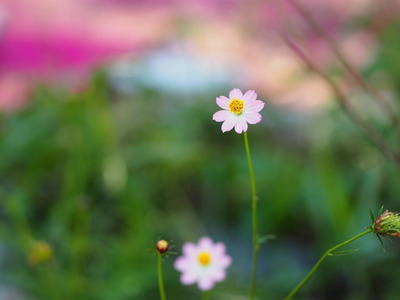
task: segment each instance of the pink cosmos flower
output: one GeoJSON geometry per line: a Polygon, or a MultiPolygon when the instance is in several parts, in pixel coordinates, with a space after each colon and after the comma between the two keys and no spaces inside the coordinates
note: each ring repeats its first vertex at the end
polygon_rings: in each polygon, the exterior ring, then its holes
{"type": "Polygon", "coordinates": [[[189,285],[197,282],[197,284],[200,290],[205,291],[212,289],[214,286],[215,282],[219,282],[224,280],[226,275],[225,269],[230,266],[232,261],[230,256],[225,253],[225,245],[221,242],[215,243],[208,237],[202,237],[196,245],[192,243],[185,243],[182,248],[183,256],[177,258],[174,264],[175,269],[182,272],[180,279],[182,284],[189,285]]]}
{"type": "Polygon", "coordinates": [[[236,132],[239,133],[246,132],[248,128],[248,124],[255,124],[260,122],[262,118],[259,113],[264,107],[265,103],[260,100],[256,100],[258,95],[252,90],[247,91],[244,96],[240,89],[233,89],[229,94],[229,98],[222,96],[216,98],[216,102],[223,110],[216,112],[213,116],[213,120],[219,122],[223,122],[222,127],[222,132],[230,131],[234,126],[236,132]]]}

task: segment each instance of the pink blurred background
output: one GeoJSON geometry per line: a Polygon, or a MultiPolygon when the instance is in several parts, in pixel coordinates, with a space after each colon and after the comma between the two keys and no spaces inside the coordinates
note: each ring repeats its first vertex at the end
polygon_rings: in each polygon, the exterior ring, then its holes
{"type": "MultiPolygon", "coordinates": [[[[327,68],[335,62],[332,52],[320,36],[313,31],[296,12],[290,4],[284,1],[211,1],[205,0],[181,1],[83,0],[0,0],[0,110],[13,110],[28,102],[33,89],[40,83],[77,91],[85,86],[92,72],[101,66],[106,68],[118,63],[139,61],[148,53],[156,49],[164,49],[167,44],[170,49],[178,49],[176,55],[187,55],[212,72],[218,69],[225,69],[234,86],[252,88],[268,95],[269,101],[302,109],[311,109],[327,103],[331,97],[329,88],[316,75],[305,71],[304,66],[283,42],[279,34],[288,30],[303,46],[321,68],[327,68]]],[[[346,56],[357,68],[361,69],[373,61],[379,29],[399,15],[399,4],[389,7],[371,0],[302,0],[302,5],[314,16],[325,31],[335,38],[346,56]],[[367,26],[354,26],[357,20],[370,15],[374,21],[367,26]]]]}

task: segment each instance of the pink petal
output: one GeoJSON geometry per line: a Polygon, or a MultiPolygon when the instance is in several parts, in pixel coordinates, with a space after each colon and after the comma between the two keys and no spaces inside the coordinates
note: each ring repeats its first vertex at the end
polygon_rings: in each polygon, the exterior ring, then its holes
{"type": "Polygon", "coordinates": [[[229,267],[232,263],[232,259],[229,255],[225,254],[221,254],[223,255],[215,255],[215,261],[214,259],[215,264],[215,268],[218,269],[225,269],[229,267]]]}
{"type": "Polygon", "coordinates": [[[226,97],[225,96],[221,96],[216,98],[216,102],[218,106],[224,109],[229,109],[229,104],[230,100],[226,97]]]}
{"type": "Polygon", "coordinates": [[[238,119],[235,115],[231,115],[222,125],[221,130],[222,128],[222,132],[226,132],[231,130],[235,125],[238,119]]]}
{"type": "Polygon", "coordinates": [[[187,269],[189,265],[188,260],[183,257],[179,257],[175,260],[174,264],[174,268],[179,271],[183,271],[187,269]]]}
{"type": "Polygon", "coordinates": [[[262,110],[265,104],[263,101],[259,100],[256,100],[252,102],[245,106],[245,108],[247,111],[251,111],[258,112],[262,110]]]}
{"type": "Polygon", "coordinates": [[[213,246],[213,242],[211,238],[207,237],[201,237],[198,243],[198,247],[203,250],[208,250],[209,252],[213,246]]]}
{"type": "Polygon", "coordinates": [[[247,123],[243,117],[241,116],[240,116],[237,121],[235,126],[235,130],[238,134],[242,134],[240,133],[247,131],[248,127],[247,123]]]}
{"type": "Polygon", "coordinates": [[[221,254],[225,253],[226,249],[225,244],[221,242],[219,242],[215,244],[214,247],[214,251],[219,254],[221,254]]]}
{"type": "Polygon", "coordinates": [[[195,272],[187,271],[189,272],[182,273],[180,279],[181,283],[185,285],[189,285],[194,283],[198,280],[197,275],[195,272]]]}
{"type": "Polygon", "coordinates": [[[226,274],[225,270],[221,269],[217,269],[219,270],[215,270],[212,274],[211,277],[214,281],[219,282],[224,280],[226,276],[226,274]]]}
{"type": "Polygon", "coordinates": [[[261,114],[260,114],[257,112],[246,112],[242,114],[242,115],[246,122],[250,124],[255,124],[260,122],[262,118],[261,114]]]}
{"type": "Polygon", "coordinates": [[[197,251],[197,246],[195,244],[191,243],[185,243],[182,248],[182,251],[185,256],[190,256],[195,252],[197,251]]]}
{"type": "Polygon", "coordinates": [[[207,291],[212,289],[214,286],[214,282],[208,278],[203,278],[199,280],[198,285],[199,289],[203,291],[207,291]]]}
{"type": "Polygon", "coordinates": [[[218,260],[219,266],[220,266],[224,268],[226,268],[230,266],[232,262],[232,260],[230,256],[229,255],[225,255],[221,257],[218,260]]]}
{"type": "Polygon", "coordinates": [[[234,89],[230,91],[229,96],[229,97],[231,100],[235,98],[238,99],[243,99],[243,95],[241,91],[238,89],[234,89]]]}
{"type": "Polygon", "coordinates": [[[256,101],[257,95],[254,90],[250,90],[246,92],[243,97],[243,100],[245,104],[248,104],[254,101],[255,99],[256,101]]]}
{"type": "Polygon", "coordinates": [[[230,111],[225,110],[221,110],[217,112],[213,115],[213,120],[214,120],[218,122],[222,122],[228,119],[232,114],[230,111]]]}

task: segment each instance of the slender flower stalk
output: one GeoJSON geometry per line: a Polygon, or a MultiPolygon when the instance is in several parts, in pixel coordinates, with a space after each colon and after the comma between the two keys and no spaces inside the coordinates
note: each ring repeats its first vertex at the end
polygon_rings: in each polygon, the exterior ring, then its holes
{"type": "Polygon", "coordinates": [[[370,229],[369,229],[354,237],[344,242],[333,247],[326,251],[312,269],[307,275],[291,292],[285,299],[286,300],[292,299],[292,298],[305,284],[311,277],[315,272],[327,256],[332,256],[334,251],[342,247],[359,238],[372,232],[374,231],[371,227],[370,229]]]}
{"type": "Polygon", "coordinates": [[[162,300],[166,300],[165,292],[164,287],[162,273],[162,254],[158,253],[158,279],[160,294],[160,299],[162,300]]]}
{"type": "Polygon", "coordinates": [[[382,135],[377,129],[358,115],[351,104],[349,100],[337,83],[334,82],[327,74],[320,70],[304,52],[300,47],[285,35],[281,35],[289,47],[311,70],[320,75],[331,88],[335,94],[341,106],[353,122],[358,125],[365,135],[376,148],[385,156],[390,160],[394,161],[399,168],[400,166],[400,153],[395,149],[392,146],[382,135]]]}
{"type": "Polygon", "coordinates": [[[252,267],[251,280],[250,285],[249,298],[250,300],[254,299],[255,295],[256,280],[257,270],[257,263],[259,248],[258,232],[257,211],[257,203],[258,199],[257,194],[253,168],[252,163],[249,146],[247,132],[244,132],[244,140],[247,156],[248,162],[251,181],[252,191],[252,205],[253,227],[253,248],[252,267]]]}
{"type": "Polygon", "coordinates": [[[257,271],[257,262],[260,242],[258,237],[257,208],[257,203],[258,199],[256,191],[256,187],[247,134],[248,124],[256,124],[260,122],[262,118],[261,114],[259,113],[263,108],[265,104],[262,100],[257,100],[257,95],[255,91],[249,90],[244,94],[238,89],[233,89],[229,94],[229,98],[222,96],[216,98],[217,105],[223,109],[213,114],[213,119],[218,122],[223,122],[221,129],[224,133],[234,128],[236,132],[240,134],[243,133],[248,162],[251,181],[252,193],[253,246],[252,269],[249,295],[249,299],[253,300],[255,296],[256,279],[257,271]]]}
{"type": "Polygon", "coordinates": [[[342,64],[347,71],[355,78],[362,88],[372,96],[376,98],[383,106],[383,108],[388,115],[391,120],[393,125],[396,126],[398,123],[398,117],[395,113],[395,110],[387,100],[376,90],[367,83],[351,63],[346,59],[339,46],[332,36],[321,27],[309,11],[304,7],[303,7],[299,1],[289,0],[289,1],[296,10],[303,18],[307,22],[308,22],[316,33],[325,40],[330,47],[337,58],[342,64]]]}
{"type": "Polygon", "coordinates": [[[162,258],[167,252],[169,248],[169,245],[167,241],[163,240],[159,240],[156,245],[157,254],[158,258],[158,281],[160,293],[160,299],[162,300],[166,300],[165,292],[164,287],[162,273],[162,258]]]}
{"type": "Polygon", "coordinates": [[[201,300],[210,300],[211,291],[203,291],[201,294],[201,300]]]}

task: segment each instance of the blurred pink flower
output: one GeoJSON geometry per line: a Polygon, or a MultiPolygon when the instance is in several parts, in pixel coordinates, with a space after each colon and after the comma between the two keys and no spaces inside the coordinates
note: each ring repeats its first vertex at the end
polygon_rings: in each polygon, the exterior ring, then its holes
{"type": "MultiPolygon", "coordinates": [[[[238,0],[223,1],[201,0],[186,1],[182,0],[70,0],[66,1],[52,0],[0,0],[0,111],[6,102],[8,108],[16,107],[29,97],[23,90],[30,90],[39,82],[67,87],[84,86],[90,73],[99,66],[104,66],[122,54],[130,59],[139,57],[151,48],[171,44],[186,48],[209,68],[215,70],[228,70],[232,77],[227,79],[245,86],[252,86],[260,93],[266,94],[271,102],[291,107],[317,108],[332,98],[329,88],[318,88],[319,94],[315,94],[315,90],[307,90],[309,78],[302,63],[283,43],[279,33],[287,32],[304,47],[307,54],[323,71],[338,63],[332,51],[324,40],[300,15],[288,1],[252,1],[252,5],[238,0]],[[3,95],[3,83],[8,81],[11,73],[14,81],[18,78],[22,82],[11,85],[3,95]],[[302,90],[302,97],[294,97],[294,87],[302,90]],[[10,90],[14,85],[15,91],[10,90]]],[[[362,69],[374,59],[377,37],[382,27],[397,19],[400,14],[399,4],[392,2],[382,5],[373,0],[296,0],[314,18],[321,28],[337,42],[346,58],[357,69],[362,69]],[[371,18],[367,26],[352,26],[354,18],[371,18]]]]}
{"type": "Polygon", "coordinates": [[[89,76],[96,68],[114,61],[117,56],[128,55],[133,58],[138,56],[151,47],[156,45],[168,37],[164,34],[172,23],[172,15],[170,9],[161,6],[156,9],[135,3],[125,6],[117,1],[83,0],[71,0],[67,1],[49,0],[34,1],[28,0],[2,0],[0,4],[0,87],[12,74],[13,82],[17,79],[21,81],[8,87],[6,92],[0,88],[0,110],[14,108],[25,102],[29,95],[20,92],[24,90],[31,90],[37,83],[44,83],[74,89],[85,85],[89,76]]]}
{"type": "Polygon", "coordinates": [[[265,103],[260,100],[257,100],[257,95],[255,91],[249,90],[244,94],[238,89],[233,89],[229,94],[229,98],[222,96],[216,98],[216,102],[223,110],[216,112],[213,116],[213,120],[219,122],[223,122],[222,127],[222,132],[230,131],[234,126],[236,132],[239,133],[246,132],[248,128],[248,124],[255,124],[261,121],[262,117],[259,113],[264,107],[265,103]]]}
{"type": "MultiPolygon", "coordinates": [[[[233,75],[231,81],[244,86],[250,86],[268,96],[270,102],[295,110],[315,110],[327,105],[333,98],[330,88],[323,82],[318,82],[318,88],[314,88],[309,83],[309,72],[305,71],[304,65],[292,51],[286,45],[280,35],[283,31],[287,33],[304,48],[305,52],[321,70],[329,70],[333,66],[337,66],[337,60],[331,48],[326,42],[300,15],[287,1],[254,1],[251,6],[242,1],[231,8],[228,16],[223,14],[218,18],[212,18],[207,15],[202,18],[208,17],[207,22],[203,22],[201,17],[195,15],[190,22],[197,22],[198,26],[193,28],[190,35],[185,36],[192,50],[197,56],[207,58],[215,65],[219,64],[230,70],[233,75]],[[297,97],[293,91],[298,88],[302,93],[301,97],[297,97]]],[[[296,0],[311,14],[320,27],[336,41],[347,60],[357,69],[362,70],[371,63],[375,57],[377,38],[375,28],[369,26],[350,26],[355,18],[366,18],[371,16],[379,6],[372,0],[334,0],[330,1],[308,0],[296,0]]],[[[344,76],[336,79],[345,82],[351,89],[355,83],[344,76]]],[[[396,15],[395,4],[391,1],[392,14],[396,15]]],[[[397,16],[400,12],[397,8],[397,16]]],[[[378,19],[388,19],[382,17],[378,19]]]]}
{"type": "Polygon", "coordinates": [[[0,74],[0,110],[7,111],[12,111],[21,107],[27,102],[27,95],[29,95],[31,91],[30,83],[19,76],[12,74],[0,74]]]}
{"type": "Polygon", "coordinates": [[[225,279],[226,275],[225,269],[229,267],[232,261],[230,256],[225,253],[225,245],[221,242],[215,243],[208,237],[202,237],[196,245],[192,243],[185,243],[182,248],[183,256],[177,258],[174,264],[175,269],[182,272],[180,279],[182,284],[187,285],[197,283],[200,290],[205,291],[212,289],[215,283],[223,281],[225,279]]]}

